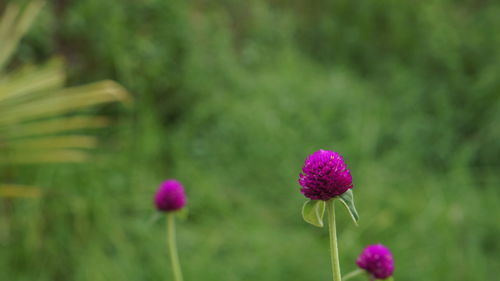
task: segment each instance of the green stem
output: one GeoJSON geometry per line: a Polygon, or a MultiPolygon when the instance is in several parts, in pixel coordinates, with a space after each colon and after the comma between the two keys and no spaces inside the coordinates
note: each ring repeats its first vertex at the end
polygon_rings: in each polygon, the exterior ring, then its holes
{"type": "Polygon", "coordinates": [[[175,231],[175,219],[174,214],[167,214],[167,222],[168,244],[170,256],[174,278],[175,281],[182,281],[183,279],[180,265],[177,251],[175,231]]]}
{"type": "Polygon", "coordinates": [[[353,271],[344,276],[343,281],[345,281],[349,279],[353,278],[363,273],[364,273],[364,271],[360,269],[357,269],[353,271]]]}
{"type": "Polygon", "coordinates": [[[334,198],[326,202],[328,214],[329,232],[330,242],[331,260],[333,277],[333,281],[341,281],[341,276],[339,260],[337,240],[334,204],[334,198]]]}

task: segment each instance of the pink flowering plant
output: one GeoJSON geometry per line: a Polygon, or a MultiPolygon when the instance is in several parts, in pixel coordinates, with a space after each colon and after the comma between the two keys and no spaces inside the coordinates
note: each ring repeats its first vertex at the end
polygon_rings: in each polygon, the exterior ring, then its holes
{"type": "MultiPolygon", "coordinates": [[[[356,226],[359,218],[354,202],[354,195],[352,190],[354,186],[351,174],[342,156],[337,152],[325,150],[319,150],[308,156],[305,161],[298,180],[301,186],[300,192],[309,199],[303,204],[302,215],[305,221],[320,228],[324,226],[324,213],[327,212],[327,220],[329,232],[331,262],[333,281],[344,281],[364,275],[371,281],[378,280],[393,280],[394,264],[392,253],[382,244],[370,245],[363,250],[356,262],[359,268],[342,277],[339,260],[336,225],[335,203],[340,202],[347,210],[356,226]]],[[[187,202],[187,198],[182,184],[178,180],[170,179],[162,182],[154,197],[154,203],[157,209],[167,215],[167,239],[174,281],[182,281],[183,277],[178,256],[175,234],[175,214],[184,208],[187,202]]]]}
{"type": "Polygon", "coordinates": [[[161,183],[161,184],[154,197],[154,202],[157,209],[161,212],[167,213],[167,238],[170,257],[172,269],[175,281],[182,281],[183,279],[176,243],[175,230],[175,213],[184,208],[187,202],[187,198],[183,186],[178,180],[170,179],[161,183]]]}
{"type": "Polygon", "coordinates": [[[332,273],[334,281],[339,281],[351,279],[361,274],[366,273],[370,280],[392,278],[392,274],[394,270],[394,264],[392,255],[388,249],[381,245],[373,245],[366,248],[358,259],[357,264],[360,268],[346,275],[342,278],[339,261],[339,256],[336,229],[335,202],[340,202],[345,206],[356,226],[359,219],[359,216],[355,207],[354,200],[352,176],[342,156],[337,152],[325,150],[319,150],[308,156],[305,161],[302,170],[299,176],[299,182],[302,187],[300,191],[308,199],[304,204],[302,210],[302,215],[305,221],[315,226],[320,227],[324,226],[323,220],[325,209],[329,217],[327,219],[329,231],[331,259],[332,273]]]}
{"type": "Polygon", "coordinates": [[[394,263],[392,254],[389,249],[384,246],[380,244],[370,245],[366,247],[358,258],[356,264],[363,270],[373,279],[386,279],[392,276],[394,269],[394,263]]]}

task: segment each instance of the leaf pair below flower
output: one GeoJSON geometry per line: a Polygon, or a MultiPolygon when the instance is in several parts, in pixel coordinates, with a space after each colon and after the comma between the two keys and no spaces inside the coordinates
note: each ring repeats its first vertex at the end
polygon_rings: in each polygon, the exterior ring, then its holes
{"type": "Polygon", "coordinates": [[[302,215],[304,220],[309,223],[315,226],[319,227],[323,227],[323,217],[325,209],[325,205],[326,205],[325,201],[319,200],[309,200],[304,203],[302,210],[302,215]]]}
{"type": "MultiPolygon", "coordinates": [[[[309,223],[315,226],[319,227],[323,227],[323,217],[324,215],[326,202],[322,200],[309,200],[304,203],[302,210],[302,215],[304,220],[309,223]]],[[[332,200],[339,199],[347,209],[354,223],[358,225],[359,216],[355,207],[353,193],[351,189],[337,197],[330,199],[332,200]]]]}

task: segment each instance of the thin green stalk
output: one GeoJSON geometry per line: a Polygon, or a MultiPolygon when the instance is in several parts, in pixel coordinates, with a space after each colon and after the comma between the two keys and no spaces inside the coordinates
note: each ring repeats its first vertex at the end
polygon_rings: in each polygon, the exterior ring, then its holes
{"type": "Polygon", "coordinates": [[[333,277],[333,281],[341,281],[341,276],[339,260],[337,240],[334,204],[334,198],[326,202],[328,215],[329,232],[330,242],[331,260],[333,277]]]}
{"type": "Polygon", "coordinates": [[[167,227],[168,239],[167,239],[172,267],[174,278],[175,281],[182,281],[183,279],[182,273],[179,261],[176,243],[175,228],[175,219],[174,214],[167,214],[167,227]]]}
{"type": "Polygon", "coordinates": [[[357,269],[349,273],[343,277],[343,281],[345,281],[349,279],[353,278],[360,275],[361,274],[365,272],[361,269],[357,269]]]}

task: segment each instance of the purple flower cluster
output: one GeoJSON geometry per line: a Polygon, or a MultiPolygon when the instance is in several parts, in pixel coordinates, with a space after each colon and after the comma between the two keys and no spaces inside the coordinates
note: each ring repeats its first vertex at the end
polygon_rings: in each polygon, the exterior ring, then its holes
{"type": "Polygon", "coordinates": [[[308,156],[305,161],[304,165],[302,169],[303,173],[299,174],[299,182],[302,187],[301,192],[307,197],[313,200],[321,200],[325,201],[342,194],[353,187],[352,178],[350,172],[347,168],[342,156],[336,152],[325,150],[319,150],[308,156]]]}
{"type": "Polygon", "coordinates": [[[155,204],[158,210],[167,212],[171,211],[175,211],[183,208],[186,204],[187,199],[185,194],[184,189],[181,183],[173,179],[169,179],[161,183],[160,187],[156,193],[154,199],[155,204]]]}
{"type": "Polygon", "coordinates": [[[378,279],[385,279],[389,277],[393,274],[394,270],[394,262],[392,254],[387,248],[380,244],[372,245],[365,248],[364,250],[358,258],[356,262],[359,267],[365,270],[371,274],[378,279]]]}

